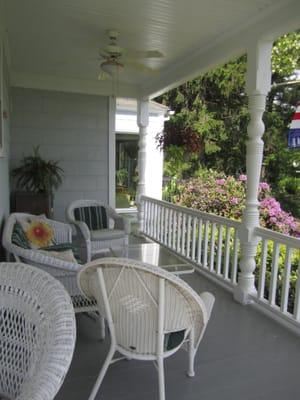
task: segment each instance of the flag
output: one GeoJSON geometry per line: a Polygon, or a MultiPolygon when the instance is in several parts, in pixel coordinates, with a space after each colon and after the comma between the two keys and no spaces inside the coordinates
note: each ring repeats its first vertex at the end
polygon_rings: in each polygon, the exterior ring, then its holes
{"type": "Polygon", "coordinates": [[[300,103],[298,103],[297,106],[296,111],[293,116],[290,128],[288,134],[288,147],[291,149],[300,148],[300,103]]]}

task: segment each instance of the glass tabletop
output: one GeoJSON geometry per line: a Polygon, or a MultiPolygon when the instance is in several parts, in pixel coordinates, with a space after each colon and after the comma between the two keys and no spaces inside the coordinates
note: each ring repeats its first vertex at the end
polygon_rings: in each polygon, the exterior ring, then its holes
{"type": "Polygon", "coordinates": [[[110,249],[112,256],[117,257],[129,258],[147,263],[156,266],[160,267],[166,270],[175,274],[179,274],[194,273],[194,267],[181,258],[164,247],[157,243],[142,243],[138,244],[131,245],[124,247],[113,247],[110,249]]]}

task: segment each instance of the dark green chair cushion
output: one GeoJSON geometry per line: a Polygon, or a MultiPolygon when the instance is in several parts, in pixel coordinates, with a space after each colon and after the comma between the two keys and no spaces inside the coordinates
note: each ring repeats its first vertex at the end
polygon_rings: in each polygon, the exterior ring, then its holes
{"type": "Polygon", "coordinates": [[[164,350],[167,351],[171,350],[175,348],[181,344],[183,342],[185,334],[185,330],[181,330],[181,331],[172,332],[167,334],[165,334],[164,346],[164,350]]]}
{"type": "Polygon", "coordinates": [[[11,239],[12,243],[19,247],[26,249],[31,249],[29,242],[23,229],[20,223],[19,222],[15,222],[13,229],[12,235],[11,239]]]}
{"type": "Polygon", "coordinates": [[[81,207],[74,209],[74,216],[76,221],[80,221],[85,222],[90,230],[96,230],[107,229],[108,227],[108,220],[106,211],[105,207],[101,206],[84,206],[86,207],[81,207]]]}

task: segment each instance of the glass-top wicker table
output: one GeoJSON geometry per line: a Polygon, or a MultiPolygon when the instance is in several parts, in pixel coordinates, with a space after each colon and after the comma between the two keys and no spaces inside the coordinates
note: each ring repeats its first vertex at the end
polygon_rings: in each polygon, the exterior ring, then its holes
{"type": "Polygon", "coordinates": [[[163,268],[165,270],[173,273],[178,275],[192,273],[194,272],[194,267],[183,259],[170,251],[166,248],[157,243],[142,243],[138,244],[135,244],[124,247],[114,247],[110,248],[110,253],[113,257],[134,259],[146,263],[163,268]]]}

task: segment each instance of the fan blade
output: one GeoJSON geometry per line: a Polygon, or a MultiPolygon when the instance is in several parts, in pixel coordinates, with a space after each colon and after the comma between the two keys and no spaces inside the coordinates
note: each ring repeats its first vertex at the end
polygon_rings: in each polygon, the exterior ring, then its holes
{"type": "Polygon", "coordinates": [[[163,58],[164,56],[165,55],[161,52],[157,50],[139,51],[137,51],[129,49],[122,49],[124,50],[124,54],[128,55],[130,57],[138,59],[141,58],[163,58]]]}
{"type": "Polygon", "coordinates": [[[107,73],[103,71],[100,71],[97,79],[101,81],[104,81],[110,78],[110,75],[107,73]]]}
{"type": "Polygon", "coordinates": [[[156,69],[154,69],[138,62],[131,60],[124,60],[125,62],[125,68],[127,64],[129,66],[130,66],[142,72],[144,72],[148,74],[152,74],[154,75],[159,73],[160,72],[156,69]]]}

